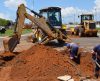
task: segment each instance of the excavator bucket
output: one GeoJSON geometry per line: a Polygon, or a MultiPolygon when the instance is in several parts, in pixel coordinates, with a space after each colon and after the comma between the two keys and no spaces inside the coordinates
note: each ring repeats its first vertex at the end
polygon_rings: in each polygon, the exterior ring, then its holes
{"type": "Polygon", "coordinates": [[[6,52],[13,52],[14,48],[16,47],[19,42],[19,39],[15,36],[11,37],[7,37],[3,39],[3,43],[5,51],[6,52]]]}
{"type": "Polygon", "coordinates": [[[19,39],[15,37],[14,37],[10,38],[10,40],[8,42],[8,47],[10,52],[13,52],[14,48],[16,47],[19,42],[19,39]]]}

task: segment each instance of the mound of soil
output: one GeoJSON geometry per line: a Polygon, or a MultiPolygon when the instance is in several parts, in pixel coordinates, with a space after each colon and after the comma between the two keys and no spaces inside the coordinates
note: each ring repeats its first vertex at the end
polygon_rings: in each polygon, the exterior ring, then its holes
{"type": "MultiPolygon", "coordinates": [[[[42,45],[36,45],[30,48],[30,49],[25,51],[22,53],[21,53],[15,57],[12,61],[8,62],[6,66],[12,67],[9,69],[11,70],[6,72],[9,72],[9,79],[4,81],[58,81],[57,78],[58,76],[65,75],[70,75],[76,79],[78,80],[75,81],[80,81],[77,78],[78,78],[77,74],[76,69],[72,64],[68,62],[69,60],[68,55],[64,53],[61,53],[57,51],[50,47],[42,45]]],[[[93,65],[90,58],[91,55],[87,53],[84,57],[83,55],[81,59],[81,64],[76,66],[79,70],[81,70],[80,74],[81,73],[84,76],[88,75],[91,76],[93,75],[93,65]]]]}
{"type": "Polygon", "coordinates": [[[40,45],[36,45],[34,46],[28,50],[17,56],[14,60],[10,62],[11,64],[12,65],[13,65],[11,73],[11,77],[13,80],[14,81],[25,81],[23,80],[28,81],[26,80],[31,81],[52,81],[50,80],[54,81],[58,79],[56,78],[61,75],[65,75],[68,74],[73,75],[75,74],[75,70],[67,61],[67,60],[64,55],[63,55],[57,51],[52,48],[46,46],[40,45]]]}

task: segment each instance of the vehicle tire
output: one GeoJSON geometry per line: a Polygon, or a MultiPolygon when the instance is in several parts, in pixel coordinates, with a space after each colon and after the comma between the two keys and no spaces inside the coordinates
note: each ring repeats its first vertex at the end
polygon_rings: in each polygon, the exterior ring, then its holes
{"type": "Polygon", "coordinates": [[[83,35],[83,33],[81,32],[79,32],[79,36],[82,37],[83,35]]]}
{"type": "Polygon", "coordinates": [[[77,30],[76,33],[77,36],[79,34],[79,30],[77,30]]]}
{"type": "Polygon", "coordinates": [[[77,35],[79,34],[79,27],[78,29],[74,29],[74,34],[77,35]]]}
{"type": "Polygon", "coordinates": [[[83,30],[83,28],[80,28],[79,30],[79,34],[77,34],[81,37],[84,35],[83,30]]]}
{"type": "Polygon", "coordinates": [[[95,34],[94,32],[93,36],[96,37],[98,37],[96,32],[95,34]]]}
{"type": "Polygon", "coordinates": [[[71,35],[74,35],[74,33],[73,31],[71,35]]]}

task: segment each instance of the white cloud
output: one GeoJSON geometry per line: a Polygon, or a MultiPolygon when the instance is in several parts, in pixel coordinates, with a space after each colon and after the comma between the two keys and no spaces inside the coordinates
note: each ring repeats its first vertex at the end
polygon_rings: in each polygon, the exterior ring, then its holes
{"type": "Polygon", "coordinates": [[[65,7],[67,8],[62,8],[62,16],[65,17],[69,16],[74,14],[79,15],[83,13],[90,13],[90,12],[86,10],[73,7],[65,7]]]}
{"type": "Polygon", "coordinates": [[[96,0],[94,1],[95,5],[92,11],[95,13],[96,13],[100,14],[100,0],[96,0]]]}
{"type": "Polygon", "coordinates": [[[80,20],[78,17],[79,15],[87,13],[91,13],[93,12],[83,9],[82,9],[75,7],[65,7],[67,8],[62,8],[62,13],[63,21],[64,23],[69,22],[79,22],[80,20]]]}
{"type": "Polygon", "coordinates": [[[0,13],[0,18],[7,19],[9,19],[9,16],[3,13],[0,13]]]}
{"type": "Polygon", "coordinates": [[[66,20],[73,20],[73,19],[74,13],[77,19],[77,16],[83,13],[93,13],[96,19],[99,20],[100,20],[100,19],[97,18],[100,17],[100,0],[94,0],[94,5],[92,9],[90,10],[83,9],[72,7],[70,7],[62,8],[62,15],[64,19],[69,18],[66,20]]]}
{"type": "Polygon", "coordinates": [[[67,8],[62,8],[62,16],[65,16],[63,17],[70,15],[75,12],[75,9],[72,7],[65,7],[67,8]]]}
{"type": "Polygon", "coordinates": [[[100,9],[100,0],[95,0],[95,8],[100,9]]]}
{"type": "Polygon", "coordinates": [[[94,13],[95,15],[95,13],[99,15],[100,13],[100,0],[94,0],[94,5],[92,9],[90,10],[83,9],[72,7],[70,7],[62,8],[62,15],[63,17],[67,17],[73,15],[74,14],[79,15],[83,13],[94,13]]]}
{"type": "Polygon", "coordinates": [[[100,18],[100,0],[95,0],[94,3],[95,4],[92,10],[91,10],[94,14],[95,15],[95,19],[98,21],[100,21],[99,16],[100,18]]]}
{"type": "Polygon", "coordinates": [[[13,9],[19,7],[17,6],[23,3],[26,5],[26,0],[5,0],[4,5],[9,8],[13,9]]]}

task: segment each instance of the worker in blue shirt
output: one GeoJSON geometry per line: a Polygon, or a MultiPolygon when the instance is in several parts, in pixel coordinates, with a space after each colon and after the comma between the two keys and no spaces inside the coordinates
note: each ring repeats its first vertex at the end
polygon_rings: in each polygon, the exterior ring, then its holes
{"type": "Polygon", "coordinates": [[[70,59],[74,60],[75,62],[79,64],[80,62],[80,57],[78,53],[80,52],[78,52],[79,50],[79,46],[75,43],[66,43],[66,45],[68,49],[68,50],[70,53],[70,59]]]}
{"type": "Polygon", "coordinates": [[[95,46],[92,51],[92,58],[94,61],[96,66],[95,67],[95,77],[98,78],[99,76],[100,64],[100,44],[96,46],[95,46]]]}

